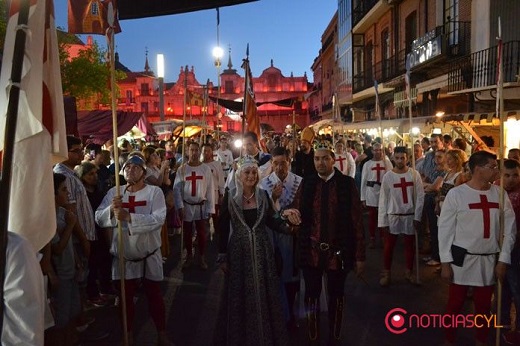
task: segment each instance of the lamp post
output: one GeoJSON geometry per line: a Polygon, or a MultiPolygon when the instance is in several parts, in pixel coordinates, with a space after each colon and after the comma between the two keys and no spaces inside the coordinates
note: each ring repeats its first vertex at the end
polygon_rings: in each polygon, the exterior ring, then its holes
{"type": "Polygon", "coordinates": [[[162,54],[158,54],[157,57],[157,72],[159,84],[159,109],[160,121],[164,121],[165,120],[164,109],[164,55],[162,54]]]}
{"type": "Polygon", "coordinates": [[[221,59],[223,55],[223,51],[221,47],[218,45],[213,49],[213,56],[215,60],[215,66],[217,69],[217,121],[216,130],[217,138],[219,138],[219,128],[221,115],[219,102],[221,90],[220,72],[221,66],[221,59]]]}

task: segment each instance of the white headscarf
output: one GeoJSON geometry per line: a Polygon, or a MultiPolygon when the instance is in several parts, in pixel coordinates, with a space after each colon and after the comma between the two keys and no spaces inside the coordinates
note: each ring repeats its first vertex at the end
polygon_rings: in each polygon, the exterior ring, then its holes
{"type": "MultiPolygon", "coordinates": [[[[254,157],[248,155],[244,155],[238,162],[238,167],[235,173],[235,188],[229,192],[238,206],[242,206],[243,190],[243,184],[240,179],[240,175],[242,171],[246,168],[250,167],[254,167],[258,169],[258,164],[254,157]]],[[[258,181],[255,187],[255,194],[258,198],[258,181]]]]}

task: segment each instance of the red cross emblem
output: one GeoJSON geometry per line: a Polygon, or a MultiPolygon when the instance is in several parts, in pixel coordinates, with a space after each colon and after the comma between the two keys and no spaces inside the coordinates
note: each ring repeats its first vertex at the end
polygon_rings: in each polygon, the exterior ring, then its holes
{"type": "Polygon", "coordinates": [[[403,177],[400,178],[400,182],[401,183],[392,185],[396,188],[400,188],[402,193],[403,201],[404,204],[407,204],[408,202],[407,186],[413,186],[413,182],[407,182],[405,178],[403,177]]]}
{"type": "Polygon", "coordinates": [[[135,196],[129,196],[128,202],[126,203],[122,203],[122,207],[124,208],[128,208],[128,212],[131,213],[135,213],[135,207],[138,206],[146,206],[147,202],[145,201],[137,201],[135,200],[135,196]]]}
{"type": "Polygon", "coordinates": [[[191,196],[196,196],[196,190],[197,180],[202,180],[203,178],[203,176],[198,176],[197,177],[196,172],[192,171],[191,176],[185,178],[187,182],[188,181],[191,181],[191,196]]]}
{"type": "Polygon", "coordinates": [[[480,203],[471,203],[468,205],[470,210],[471,209],[481,209],[483,214],[484,228],[484,238],[486,239],[490,237],[490,212],[492,208],[498,209],[499,207],[499,203],[489,202],[488,203],[487,196],[485,195],[480,195],[480,203]]]}
{"type": "Polygon", "coordinates": [[[337,162],[339,162],[340,167],[340,171],[343,172],[343,161],[344,161],[347,159],[341,156],[340,156],[336,159],[334,160],[337,162]]]}
{"type": "Polygon", "coordinates": [[[373,167],[371,169],[372,171],[376,171],[376,181],[380,183],[381,181],[381,171],[385,171],[386,169],[385,167],[380,165],[380,163],[378,163],[373,167]]]}

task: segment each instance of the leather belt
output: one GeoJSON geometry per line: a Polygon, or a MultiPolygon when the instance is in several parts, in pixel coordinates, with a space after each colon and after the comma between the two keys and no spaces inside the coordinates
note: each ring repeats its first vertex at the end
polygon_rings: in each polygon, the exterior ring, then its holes
{"type": "Polygon", "coordinates": [[[376,185],[381,185],[381,182],[373,181],[367,181],[366,185],[369,187],[374,187],[376,185]]]}
{"type": "Polygon", "coordinates": [[[324,242],[319,242],[312,240],[311,239],[312,244],[312,248],[319,250],[323,252],[331,251],[335,250],[339,250],[340,249],[336,247],[324,242]]]}

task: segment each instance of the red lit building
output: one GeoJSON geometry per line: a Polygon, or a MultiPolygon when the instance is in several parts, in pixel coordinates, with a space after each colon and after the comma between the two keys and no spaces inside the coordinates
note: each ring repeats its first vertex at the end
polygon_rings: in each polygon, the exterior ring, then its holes
{"type": "MultiPolygon", "coordinates": [[[[283,132],[288,124],[292,124],[294,111],[296,124],[302,127],[309,125],[308,103],[304,100],[304,96],[312,87],[307,80],[307,76],[296,77],[292,74],[286,78],[271,60],[271,65],[263,71],[259,77],[253,77],[253,85],[256,102],[267,102],[290,99],[295,100],[290,108],[268,103],[262,104],[258,109],[261,123],[266,123],[273,127],[276,132],[283,132]]],[[[198,120],[202,121],[204,112],[203,99],[204,92],[207,87],[209,96],[217,98],[218,86],[209,80],[203,85],[196,79],[194,67],[185,66],[180,68],[177,80],[172,83],[165,83],[164,92],[164,108],[165,120],[183,118],[186,92],[186,119],[198,120]]],[[[141,72],[130,72],[119,61],[118,55],[116,55],[116,68],[126,72],[127,77],[118,83],[120,92],[117,109],[131,111],[142,111],[147,115],[150,122],[160,121],[159,108],[158,80],[150,69],[147,57],[145,64],[145,70],[141,72]]],[[[221,74],[220,98],[228,100],[242,100],[244,92],[244,79],[233,66],[229,55],[227,67],[221,74]]],[[[230,113],[227,109],[221,107],[222,115],[218,123],[216,102],[209,100],[205,121],[212,128],[219,126],[221,131],[241,131],[241,122],[239,114],[230,113]]],[[[109,105],[100,105],[100,108],[107,108],[109,105]]]]}

